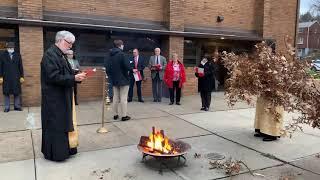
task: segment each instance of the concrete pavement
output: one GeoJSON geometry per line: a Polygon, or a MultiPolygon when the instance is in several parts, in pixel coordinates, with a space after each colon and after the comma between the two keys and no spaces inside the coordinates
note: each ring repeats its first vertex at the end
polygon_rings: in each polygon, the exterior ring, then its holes
{"type": "MultiPolygon", "coordinates": [[[[101,118],[101,102],[91,102],[81,103],[77,108],[77,114],[79,127],[79,153],[75,156],[63,163],[56,163],[45,160],[40,152],[41,144],[41,138],[40,107],[26,107],[23,112],[0,113],[0,180],[97,180],[101,179],[120,180],[132,179],[139,180],[161,179],[174,180],[194,180],[231,179],[222,170],[210,169],[209,161],[209,154],[216,153],[243,161],[255,172],[264,175],[264,177],[250,175],[247,169],[243,168],[240,174],[233,176],[232,179],[246,180],[257,179],[299,179],[316,180],[320,179],[320,173],[319,158],[315,155],[320,152],[320,130],[315,129],[305,126],[305,132],[296,132],[292,138],[283,138],[274,142],[264,142],[260,139],[253,137],[253,130],[254,108],[240,102],[233,108],[228,107],[222,93],[213,93],[213,106],[210,112],[200,111],[200,98],[196,96],[182,97],[182,106],[169,106],[166,98],[160,105],[147,100],[143,103],[133,102],[128,105],[129,115],[134,118],[128,122],[114,121],[112,117],[111,108],[107,108],[105,120],[109,133],[105,134],[96,134],[101,118]],[[186,156],[187,162],[184,167],[171,167],[169,162],[161,175],[159,172],[159,163],[150,158],[146,164],[141,162],[142,155],[138,152],[136,145],[141,135],[149,135],[152,126],[163,129],[168,136],[174,139],[180,139],[191,144],[192,149],[186,156]],[[201,158],[195,158],[194,153],[201,154],[201,158]]],[[[285,117],[290,118],[291,114],[285,117]]]]}

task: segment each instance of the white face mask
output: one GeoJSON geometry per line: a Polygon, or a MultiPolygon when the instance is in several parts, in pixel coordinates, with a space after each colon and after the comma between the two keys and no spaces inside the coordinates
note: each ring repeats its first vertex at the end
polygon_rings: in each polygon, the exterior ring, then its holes
{"type": "Polygon", "coordinates": [[[7,50],[11,55],[14,51],[14,49],[12,48],[8,48],[7,50]]]}
{"type": "Polygon", "coordinates": [[[122,51],[124,49],[124,45],[121,45],[120,48],[122,51]]]}

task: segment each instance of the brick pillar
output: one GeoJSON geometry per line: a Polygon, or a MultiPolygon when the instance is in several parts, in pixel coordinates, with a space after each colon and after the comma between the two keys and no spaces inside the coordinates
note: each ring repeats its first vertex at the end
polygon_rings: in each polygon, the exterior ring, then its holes
{"type": "Polygon", "coordinates": [[[264,39],[270,39],[272,36],[272,27],[271,10],[272,7],[271,0],[264,0],[263,9],[263,30],[262,35],[264,39]]]}
{"type": "Polygon", "coordinates": [[[25,81],[22,87],[22,101],[24,106],[31,106],[40,104],[40,97],[41,93],[40,88],[40,64],[43,54],[43,27],[37,27],[19,26],[19,37],[20,51],[22,58],[23,65],[24,69],[25,81]]]}
{"type": "Polygon", "coordinates": [[[30,19],[42,19],[43,17],[43,11],[42,7],[43,5],[42,0],[18,0],[18,16],[19,18],[30,19]]]}
{"type": "Polygon", "coordinates": [[[185,1],[183,0],[167,0],[169,1],[167,4],[168,8],[168,12],[167,19],[169,27],[169,30],[176,31],[184,31],[184,7],[185,1]]]}
{"type": "MultiPolygon", "coordinates": [[[[166,16],[166,21],[168,22],[168,26],[169,30],[174,31],[184,31],[184,7],[185,1],[183,0],[168,0],[167,5],[167,9],[168,9],[166,13],[168,13],[166,16]]],[[[170,36],[168,42],[169,58],[170,58],[173,52],[178,53],[179,56],[183,61],[184,39],[183,37],[175,36],[170,36]]]]}
{"type": "Polygon", "coordinates": [[[184,37],[176,36],[170,36],[169,39],[169,58],[170,60],[173,53],[177,53],[179,57],[179,60],[180,58],[183,62],[184,45],[184,37]]]}

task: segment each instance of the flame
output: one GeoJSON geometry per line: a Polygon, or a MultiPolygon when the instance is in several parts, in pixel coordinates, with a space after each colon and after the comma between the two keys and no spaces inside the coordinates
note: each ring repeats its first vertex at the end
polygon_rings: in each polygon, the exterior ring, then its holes
{"type": "Polygon", "coordinates": [[[150,149],[154,150],[154,149],[160,152],[167,154],[173,154],[177,152],[175,151],[174,151],[172,147],[169,143],[169,139],[165,136],[163,138],[163,135],[158,131],[157,130],[155,134],[151,133],[149,137],[149,142],[148,140],[147,145],[150,149]]]}

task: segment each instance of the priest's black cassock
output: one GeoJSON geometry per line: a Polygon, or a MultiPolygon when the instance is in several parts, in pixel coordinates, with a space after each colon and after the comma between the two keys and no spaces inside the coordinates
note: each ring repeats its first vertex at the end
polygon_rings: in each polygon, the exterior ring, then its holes
{"type": "Polygon", "coordinates": [[[63,53],[55,44],[44,53],[41,64],[41,91],[42,95],[41,106],[42,135],[42,146],[41,150],[46,159],[54,161],[62,161],[66,159],[77,152],[76,148],[70,148],[68,133],[74,130],[73,123],[73,88],[75,80],[74,72],[63,53]]]}

